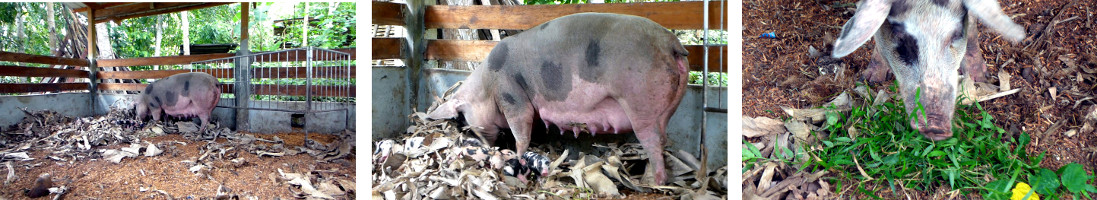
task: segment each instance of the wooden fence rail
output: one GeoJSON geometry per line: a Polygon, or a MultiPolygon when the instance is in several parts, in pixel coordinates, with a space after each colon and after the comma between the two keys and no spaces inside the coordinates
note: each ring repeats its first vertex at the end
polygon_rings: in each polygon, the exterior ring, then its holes
{"type": "Polygon", "coordinates": [[[46,92],[60,92],[64,91],[85,90],[89,90],[89,83],[2,83],[0,86],[0,93],[23,93],[46,92]]]}
{"type": "MultiPolygon", "coordinates": [[[[193,70],[145,70],[143,71],[109,71],[111,72],[102,71],[98,72],[98,77],[102,79],[158,79],[181,73],[191,72],[193,70]]],[[[273,67],[271,68],[252,68],[252,78],[304,78],[307,72],[305,67],[273,67]]],[[[345,67],[313,67],[313,78],[356,78],[356,66],[345,67]]],[[[233,69],[196,69],[194,71],[207,73],[217,78],[234,78],[235,73],[233,69]]]]}
{"type": "MultiPolygon", "coordinates": [[[[305,96],[305,91],[306,87],[302,85],[282,85],[260,84],[252,85],[252,94],[257,95],[295,96],[305,96]]],[[[312,96],[329,97],[356,97],[355,86],[327,86],[311,86],[311,90],[312,96]]],[[[103,83],[99,84],[99,91],[141,91],[149,84],[123,83],[103,83]]],[[[220,86],[223,94],[229,94],[233,92],[234,84],[221,84],[220,86]]]]}
{"type": "MultiPolygon", "coordinates": [[[[571,14],[586,12],[599,12],[635,15],[650,19],[669,29],[703,29],[704,15],[703,17],[704,6],[703,2],[695,1],[687,2],[628,3],[586,4],[556,5],[532,5],[510,6],[503,5],[483,6],[459,6],[439,5],[425,6],[425,27],[429,29],[434,28],[473,29],[527,29],[556,18],[571,14]],[[515,16],[518,12],[522,16],[515,16]]],[[[725,24],[730,13],[726,10],[727,6],[721,6],[720,1],[714,1],[709,3],[709,28],[713,30],[726,30],[725,24]],[[722,10],[724,16],[719,16],[722,10]]]]}
{"type": "MultiPolygon", "coordinates": [[[[175,65],[188,64],[195,62],[208,60],[226,58],[235,56],[235,54],[227,53],[220,53],[216,54],[191,55],[181,56],[148,57],[144,58],[112,59],[100,59],[96,61],[99,67],[123,67],[138,66],[161,65],[175,65]]],[[[255,58],[259,61],[270,62],[303,61],[306,59],[306,51],[301,50],[267,55],[262,55],[255,58]]],[[[349,58],[350,62],[356,59],[355,52],[355,48],[345,48],[343,49],[333,49],[337,51],[350,54],[349,58]]],[[[314,61],[319,61],[334,60],[339,58],[323,56],[314,56],[314,61]]],[[[253,52],[253,54],[260,54],[268,52],[253,52]]],[[[315,52],[319,52],[321,50],[314,50],[314,54],[317,55],[315,52]]]]}
{"type": "MultiPolygon", "coordinates": [[[[698,30],[703,29],[703,20],[704,2],[685,2],[637,3],[586,4],[568,5],[534,5],[512,6],[497,5],[489,6],[451,6],[443,5],[425,6],[425,28],[474,29],[527,29],[556,18],[571,14],[585,12],[603,12],[636,15],[650,19],[669,29],[681,29],[698,30]],[[515,17],[514,13],[521,13],[522,17],[515,17]]],[[[430,60],[482,62],[498,42],[483,40],[446,40],[427,40],[424,58],[430,60]]],[[[406,59],[406,38],[373,38],[373,59],[406,59]]],[[[374,2],[374,23],[381,25],[404,25],[403,21],[408,8],[406,4],[382,2],[374,2]]],[[[713,30],[726,30],[725,24],[729,15],[722,1],[715,1],[709,3],[709,28],[713,30]]],[[[727,51],[725,45],[707,47],[710,53],[707,61],[710,71],[727,71],[727,58],[721,58],[727,51]]],[[[704,55],[702,51],[706,48],[700,45],[685,45],[689,53],[690,71],[702,71],[704,55]]]]}
{"type": "Polygon", "coordinates": [[[405,53],[407,50],[407,43],[405,38],[372,38],[372,59],[400,59],[406,57],[405,53]]]}
{"type": "Polygon", "coordinates": [[[372,1],[372,18],[374,24],[383,25],[394,25],[403,26],[405,25],[404,18],[408,12],[408,8],[406,4],[387,2],[372,1]]]}
{"type": "Polygon", "coordinates": [[[29,54],[9,52],[0,51],[0,61],[34,63],[54,65],[64,65],[85,67],[90,64],[85,60],[72,58],[66,58],[50,56],[46,56],[29,54]]]}
{"type": "Polygon", "coordinates": [[[30,67],[6,65],[0,65],[0,76],[8,76],[31,77],[65,77],[88,78],[89,72],[83,70],[50,68],[40,67],[30,67]]]}
{"type": "MultiPolygon", "coordinates": [[[[497,43],[497,41],[476,40],[428,40],[425,58],[432,60],[463,61],[469,61],[478,62],[483,61],[497,43]]],[[[728,63],[726,56],[721,64],[719,55],[725,55],[726,49],[724,46],[709,46],[709,71],[716,72],[721,71],[728,72],[727,63],[728,63]]],[[[699,62],[704,59],[703,52],[704,47],[700,45],[685,45],[690,54],[686,57],[690,62],[690,71],[702,71],[703,62],[699,62]]]]}

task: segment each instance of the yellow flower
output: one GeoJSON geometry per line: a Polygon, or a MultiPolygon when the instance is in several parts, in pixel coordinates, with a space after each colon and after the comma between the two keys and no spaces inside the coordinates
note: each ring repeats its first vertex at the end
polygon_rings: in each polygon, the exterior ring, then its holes
{"type": "MultiPolygon", "coordinates": [[[[1031,189],[1029,185],[1023,182],[1019,182],[1011,191],[1012,191],[1012,195],[1010,199],[1011,200],[1022,200],[1024,197],[1031,189]]],[[[1039,200],[1039,196],[1034,192],[1027,200],[1039,200]]]]}

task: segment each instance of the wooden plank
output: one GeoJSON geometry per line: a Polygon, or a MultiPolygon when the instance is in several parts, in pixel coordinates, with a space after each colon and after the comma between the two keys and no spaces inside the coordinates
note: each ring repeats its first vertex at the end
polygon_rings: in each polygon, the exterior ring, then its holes
{"type": "Polygon", "coordinates": [[[405,38],[372,38],[372,59],[376,60],[383,59],[405,59],[405,54],[403,53],[407,51],[407,43],[405,38]]]}
{"type": "Polygon", "coordinates": [[[88,71],[72,69],[61,69],[53,68],[33,67],[15,66],[7,65],[0,65],[0,76],[8,76],[31,77],[67,77],[88,78],[89,74],[88,71]]]}
{"type": "MultiPolygon", "coordinates": [[[[171,76],[177,74],[191,72],[191,70],[147,70],[143,71],[106,71],[98,72],[98,77],[101,79],[159,79],[171,76]]],[[[200,69],[194,71],[204,72],[218,78],[233,78],[234,74],[234,70],[230,69],[200,69]]]]}
{"type": "Polygon", "coordinates": [[[174,65],[189,64],[193,62],[215,59],[230,57],[234,56],[234,54],[228,53],[221,53],[219,54],[187,55],[179,56],[171,56],[155,57],[139,58],[117,59],[98,59],[96,62],[99,67],[125,67],[136,66],[159,65],[174,65]]]}
{"type": "MultiPolygon", "coordinates": [[[[497,41],[475,40],[428,40],[428,43],[425,58],[429,60],[460,61],[482,62],[490,53],[493,47],[498,43],[497,41]]],[[[708,62],[710,71],[718,71],[721,64],[719,55],[725,55],[722,65],[724,66],[722,71],[726,72],[730,70],[727,67],[729,58],[726,57],[726,46],[709,46],[710,53],[708,62]],[[723,47],[723,51],[719,50],[723,47]]],[[[690,53],[687,57],[690,61],[690,71],[702,71],[703,62],[697,62],[703,59],[702,45],[685,45],[685,47],[690,53]]]]}
{"type": "Polygon", "coordinates": [[[27,83],[2,83],[0,86],[0,93],[21,93],[44,92],[59,92],[64,91],[85,90],[89,89],[89,83],[47,83],[43,84],[27,83]]]}
{"type": "MultiPolygon", "coordinates": [[[[258,95],[293,96],[305,96],[305,86],[301,85],[277,85],[260,84],[251,86],[253,94],[258,95]]],[[[355,86],[311,86],[313,96],[340,97],[356,97],[355,86]]],[[[143,91],[148,84],[123,83],[100,83],[100,91],[143,91]]],[[[221,84],[221,89],[223,94],[231,94],[233,91],[233,84],[221,84]]]]}
{"type": "MultiPolygon", "coordinates": [[[[306,87],[302,85],[253,85],[252,92],[257,95],[295,96],[305,96],[306,92],[306,87]]],[[[311,92],[314,97],[320,96],[329,97],[355,97],[355,88],[346,86],[311,86],[311,92]]]]}
{"type": "Polygon", "coordinates": [[[430,60],[463,61],[481,62],[486,58],[498,41],[477,40],[428,40],[425,59],[430,60]]]}
{"type": "Polygon", "coordinates": [[[372,14],[373,24],[384,25],[395,25],[402,26],[406,25],[404,19],[408,11],[408,7],[406,4],[398,3],[386,2],[372,1],[372,14]]]}
{"type": "MultiPolygon", "coordinates": [[[[709,54],[708,67],[710,72],[731,72],[728,67],[729,59],[726,53],[728,47],[724,46],[708,46],[709,54]],[[722,64],[720,59],[721,55],[723,55],[722,64]]],[[[690,71],[703,71],[703,63],[698,61],[703,60],[704,54],[702,45],[685,45],[685,47],[689,53],[687,58],[690,62],[690,71]]]]}
{"type": "Polygon", "coordinates": [[[98,86],[98,90],[103,91],[142,91],[149,84],[126,83],[99,83],[98,86]]]}
{"type": "Polygon", "coordinates": [[[88,66],[87,60],[78,59],[47,56],[19,53],[0,51],[0,61],[18,62],[33,63],[55,65],[60,65],[79,66],[84,67],[88,66]]]}
{"type": "MultiPolygon", "coordinates": [[[[293,50],[270,52],[253,52],[252,56],[256,56],[254,62],[282,62],[305,61],[307,56],[307,51],[302,49],[293,50]]],[[[320,50],[313,50],[314,57],[313,61],[327,61],[340,59],[339,54],[320,50]]],[[[355,48],[345,48],[343,49],[333,49],[331,50],[344,53],[348,53],[349,58],[343,56],[353,62],[356,58],[356,52],[355,48]]]]}
{"type": "MultiPolygon", "coordinates": [[[[218,54],[188,55],[178,56],[170,56],[122,59],[98,59],[97,64],[101,67],[124,67],[137,66],[160,65],[178,65],[189,64],[194,62],[232,57],[236,55],[229,53],[220,53],[218,54]]],[[[288,51],[256,57],[257,61],[268,62],[304,61],[306,57],[306,50],[296,50],[294,51],[288,51]]],[[[314,50],[314,55],[319,55],[314,57],[314,61],[320,61],[333,60],[339,58],[332,56],[318,56],[321,55],[332,55],[332,53],[319,50],[314,50]]],[[[341,49],[331,49],[335,51],[349,54],[349,59],[352,61],[356,59],[356,48],[345,48],[341,49]]],[[[272,53],[270,52],[253,52],[253,55],[272,53]]]]}
{"type": "Polygon", "coordinates": [[[119,22],[126,19],[170,13],[199,9],[223,5],[231,3],[209,2],[189,3],[165,2],[160,3],[137,3],[101,9],[97,9],[95,19],[96,24],[112,20],[119,22]]]}
{"type": "Polygon", "coordinates": [[[100,9],[110,7],[118,6],[128,4],[130,3],[125,2],[119,2],[99,3],[86,2],[84,3],[86,7],[77,8],[73,9],[73,12],[83,12],[90,8],[95,9],[100,9]]]}
{"type": "MultiPolygon", "coordinates": [[[[289,78],[306,77],[307,72],[305,67],[280,67],[276,68],[253,68],[251,75],[255,78],[289,78]]],[[[356,78],[355,72],[356,70],[356,66],[351,66],[347,67],[313,67],[313,78],[349,78],[356,78]]]]}
{"type": "MultiPolygon", "coordinates": [[[[487,6],[456,6],[440,5],[426,6],[425,11],[425,28],[484,29],[527,29],[556,18],[570,14],[586,12],[599,12],[635,15],[650,19],[669,29],[702,29],[704,4],[698,1],[684,2],[625,3],[595,4],[547,5],[534,5],[512,6],[501,5],[487,6]]],[[[720,1],[710,2],[710,29],[717,29],[726,30],[726,25],[728,13],[725,6],[721,6],[720,1]],[[721,24],[719,13],[723,8],[724,18],[721,24]]]]}
{"type": "MultiPolygon", "coordinates": [[[[99,72],[98,75],[101,79],[161,79],[175,74],[191,72],[191,70],[146,70],[144,71],[107,71],[99,72]]],[[[278,68],[259,68],[253,69],[252,74],[253,78],[288,78],[305,77],[307,72],[305,67],[280,67],[278,68]]],[[[357,66],[351,66],[347,67],[314,67],[314,78],[348,78],[348,69],[349,71],[349,78],[356,78],[355,72],[357,66]]],[[[204,72],[218,78],[234,78],[234,69],[199,69],[193,71],[204,72]]]]}

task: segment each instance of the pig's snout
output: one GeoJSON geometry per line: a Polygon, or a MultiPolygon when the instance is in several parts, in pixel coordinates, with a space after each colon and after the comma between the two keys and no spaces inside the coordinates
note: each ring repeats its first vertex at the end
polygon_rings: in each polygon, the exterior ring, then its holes
{"type": "Polygon", "coordinates": [[[943,116],[930,114],[927,118],[927,121],[921,121],[926,125],[918,128],[919,132],[929,139],[933,141],[939,141],[944,140],[949,138],[953,135],[952,132],[949,118],[943,116]]]}
{"type": "Polygon", "coordinates": [[[948,128],[938,127],[930,126],[932,127],[927,127],[924,129],[920,131],[924,136],[931,140],[935,141],[939,141],[947,139],[951,137],[952,135],[952,131],[948,128]]]}

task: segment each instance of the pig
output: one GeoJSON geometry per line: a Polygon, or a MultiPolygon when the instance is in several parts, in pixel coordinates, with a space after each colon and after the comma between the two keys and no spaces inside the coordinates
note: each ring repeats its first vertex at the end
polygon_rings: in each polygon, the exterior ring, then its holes
{"type": "Polygon", "coordinates": [[[899,84],[899,90],[908,113],[915,113],[919,102],[924,106],[924,110],[917,113],[917,117],[911,119],[910,124],[928,139],[938,141],[952,137],[952,121],[958,92],[959,70],[975,80],[981,80],[986,67],[979,47],[975,19],[979,19],[989,28],[1003,35],[1005,39],[1015,43],[1023,39],[1025,30],[1005,15],[996,0],[939,0],[927,1],[905,0],[865,0],[860,3],[854,16],[843,26],[839,37],[834,43],[832,58],[845,57],[866,42],[874,32],[875,44],[874,54],[867,71],[871,81],[880,81],[890,68],[899,84]],[[920,102],[915,100],[920,90],[920,102]]]}
{"type": "Polygon", "coordinates": [[[427,115],[432,119],[450,119],[462,115],[469,126],[490,143],[494,143],[501,129],[510,129],[515,138],[517,155],[524,155],[530,143],[530,135],[535,121],[539,120],[547,127],[553,125],[559,128],[562,136],[565,130],[572,132],[576,137],[583,131],[591,134],[633,132],[646,150],[650,159],[645,172],[645,181],[662,185],[666,178],[663,154],[667,123],[682,99],[687,83],[688,52],[670,31],[649,19],[629,15],[598,13],[580,13],[561,17],[544,23],[516,35],[503,39],[492,49],[481,67],[475,69],[454,94],[427,115]]]}
{"type": "Polygon", "coordinates": [[[162,112],[172,116],[181,117],[199,117],[201,121],[201,126],[200,130],[204,131],[209,122],[212,111],[220,100],[221,90],[216,78],[206,73],[200,72],[190,72],[173,75],[163,79],[158,80],[148,85],[138,97],[135,105],[136,109],[136,116],[137,120],[144,120],[147,115],[151,115],[154,121],[159,121],[162,112]]]}

